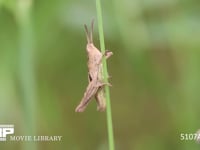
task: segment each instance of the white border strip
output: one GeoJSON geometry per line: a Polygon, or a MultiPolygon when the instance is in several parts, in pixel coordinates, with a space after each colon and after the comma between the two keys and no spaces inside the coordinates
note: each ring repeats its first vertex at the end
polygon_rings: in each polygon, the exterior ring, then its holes
{"type": "Polygon", "coordinates": [[[0,138],[0,141],[6,141],[6,138],[0,138]]]}
{"type": "Polygon", "coordinates": [[[0,124],[0,128],[7,128],[5,127],[9,128],[13,128],[15,126],[13,125],[0,124]]]}

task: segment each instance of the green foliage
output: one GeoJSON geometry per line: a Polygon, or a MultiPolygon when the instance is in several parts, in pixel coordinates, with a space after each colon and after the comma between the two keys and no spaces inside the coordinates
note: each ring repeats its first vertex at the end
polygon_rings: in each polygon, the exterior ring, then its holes
{"type": "Polygon", "coordinates": [[[13,13],[15,13],[15,12],[17,5],[17,1],[19,0],[0,0],[0,7],[4,7],[5,8],[9,11],[13,13]]]}
{"type": "MultiPolygon", "coordinates": [[[[114,52],[108,63],[108,71],[111,78],[112,87],[110,88],[116,149],[137,150],[160,150],[177,149],[186,150],[190,149],[195,150],[200,148],[195,141],[180,141],[180,133],[195,133],[199,128],[199,107],[200,71],[199,67],[200,61],[200,30],[199,26],[200,2],[195,0],[186,1],[162,0],[146,0],[140,1],[129,0],[125,1],[101,1],[104,25],[104,35],[106,48],[114,52]]],[[[86,41],[83,24],[89,24],[92,18],[96,18],[96,12],[95,1],[88,1],[81,2],[58,0],[35,0],[25,15],[17,4],[18,0],[0,0],[0,118],[0,123],[15,124],[15,135],[24,135],[24,127],[29,127],[25,120],[33,121],[36,129],[36,135],[63,135],[63,141],[59,143],[38,143],[38,150],[43,149],[52,150],[56,149],[85,150],[107,150],[107,130],[105,113],[96,112],[95,101],[90,105],[84,114],[76,114],[74,110],[82,96],[87,85],[87,59],[85,49],[86,41]],[[36,96],[27,95],[34,103],[35,107],[24,101],[23,94],[26,90],[36,96]],[[26,88],[22,88],[22,79],[26,79],[26,88]],[[30,19],[19,19],[20,14],[30,19]],[[19,70],[20,61],[24,68],[19,70]]],[[[17,150],[24,146],[22,142],[0,144],[0,149],[17,150]]],[[[95,25],[95,33],[94,37],[95,45],[99,45],[97,25],[95,25]]],[[[27,134],[32,133],[27,130],[27,134]]]]}

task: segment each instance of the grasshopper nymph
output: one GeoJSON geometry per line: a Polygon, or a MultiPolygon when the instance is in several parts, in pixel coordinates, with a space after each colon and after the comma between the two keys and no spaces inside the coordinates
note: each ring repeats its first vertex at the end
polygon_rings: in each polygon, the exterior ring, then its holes
{"type": "Polygon", "coordinates": [[[106,107],[105,97],[104,92],[104,86],[106,85],[110,85],[110,83],[105,83],[103,77],[102,62],[102,58],[105,57],[106,59],[110,57],[113,53],[110,51],[106,51],[105,54],[103,54],[94,46],[93,41],[93,32],[94,20],[92,20],[91,25],[91,30],[89,31],[86,25],[84,25],[86,34],[87,42],[86,51],[87,49],[88,60],[87,64],[88,68],[88,80],[89,82],[83,97],[80,103],[76,108],[75,111],[78,112],[83,112],[87,106],[90,101],[91,101],[94,96],[97,102],[97,110],[100,111],[104,111],[106,107]]]}

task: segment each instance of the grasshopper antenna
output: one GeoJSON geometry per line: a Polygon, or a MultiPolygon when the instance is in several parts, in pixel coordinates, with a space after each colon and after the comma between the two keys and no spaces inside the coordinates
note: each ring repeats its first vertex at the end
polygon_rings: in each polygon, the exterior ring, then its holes
{"type": "Polygon", "coordinates": [[[93,43],[93,37],[94,23],[94,19],[92,19],[91,26],[91,28],[89,32],[87,25],[85,23],[84,26],[85,30],[88,44],[91,43],[89,44],[93,43]]]}
{"type": "Polygon", "coordinates": [[[87,42],[90,43],[90,41],[89,32],[86,24],[84,24],[84,26],[86,34],[87,42]]]}
{"type": "Polygon", "coordinates": [[[93,42],[93,37],[94,25],[94,19],[92,19],[91,25],[90,38],[92,44],[93,42]]]}

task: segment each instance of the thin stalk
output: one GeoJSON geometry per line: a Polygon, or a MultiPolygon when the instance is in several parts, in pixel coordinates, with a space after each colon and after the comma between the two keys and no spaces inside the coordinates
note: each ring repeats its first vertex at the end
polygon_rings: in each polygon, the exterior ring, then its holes
{"type": "MultiPolygon", "coordinates": [[[[36,91],[35,82],[36,84],[34,73],[34,40],[32,24],[31,19],[31,12],[32,0],[18,0],[17,14],[16,18],[18,22],[19,32],[19,77],[21,93],[21,97],[23,108],[24,121],[22,127],[23,125],[23,131],[25,135],[32,135],[32,136],[36,134],[36,91]]],[[[26,143],[28,142],[24,143],[23,142],[22,149],[25,150],[36,150],[38,145],[34,142],[26,143]]]]}
{"type": "MultiPolygon", "coordinates": [[[[114,150],[114,137],[112,121],[112,113],[111,109],[110,94],[109,87],[107,86],[105,86],[105,91],[106,99],[107,109],[106,113],[107,117],[107,122],[108,136],[109,150],[114,150]]],[[[105,46],[104,37],[103,28],[102,13],[101,4],[100,0],[96,0],[97,17],[98,22],[99,36],[100,40],[100,44],[101,52],[104,53],[105,53],[105,46]]],[[[108,77],[107,64],[105,58],[103,58],[103,72],[104,78],[106,83],[108,83],[108,77]]]]}

